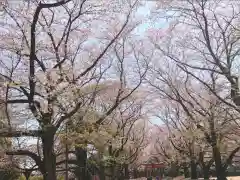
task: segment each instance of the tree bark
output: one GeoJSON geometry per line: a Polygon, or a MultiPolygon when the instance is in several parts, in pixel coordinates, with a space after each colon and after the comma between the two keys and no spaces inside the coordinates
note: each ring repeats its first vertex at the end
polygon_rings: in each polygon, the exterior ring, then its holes
{"type": "Polygon", "coordinates": [[[83,148],[79,147],[75,147],[75,151],[77,160],[77,167],[75,171],[75,175],[76,175],[78,180],[88,180],[90,179],[89,174],[87,171],[86,167],[87,165],[87,151],[83,148]]]}
{"type": "Polygon", "coordinates": [[[172,165],[171,163],[169,174],[170,177],[174,177],[178,176],[179,173],[178,168],[179,170],[178,164],[177,166],[174,162],[172,165]]]}
{"type": "Polygon", "coordinates": [[[128,164],[124,164],[124,173],[125,179],[129,179],[130,178],[129,175],[129,168],[128,164]]]}
{"type": "Polygon", "coordinates": [[[43,160],[44,172],[43,176],[44,180],[57,180],[56,171],[56,156],[54,152],[54,140],[55,128],[51,127],[47,127],[45,130],[43,137],[42,135],[43,153],[43,160]]]}
{"type": "Polygon", "coordinates": [[[105,180],[105,168],[101,163],[100,166],[100,173],[99,171],[100,180],[105,180]]]}
{"type": "Polygon", "coordinates": [[[123,164],[120,164],[116,165],[116,167],[114,171],[114,174],[115,180],[117,179],[118,180],[124,180],[125,179],[124,168],[123,164]]]}
{"type": "Polygon", "coordinates": [[[228,179],[226,177],[226,172],[225,168],[224,168],[222,163],[221,156],[219,149],[217,146],[218,145],[214,145],[212,149],[213,153],[214,160],[215,164],[215,168],[216,172],[217,180],[224,180],[228,179]]]}
{"type": "Polygon", "coordinates": [[[195,161],[196,160],[191,160],[190,166],[191,168],[191,179],[197,179],[197,165],[195,161]]]}
{"type": "Polygon", "coordinates": [[[217,180],[227,180],[227,176],[226,171],[219,171],[221,172],[216,172],[217,174],[217,180]]]}
{"type": "Polygon", "coordinates": [[[107,165],[109,166],[105,167],[105,177],[106,175],[105,179],[108,180],[115,180],[115,165],[114,164],[110,164],[112,165],[107,165]]]}
{"type": "Polygon", "coordinates": [[[203,171],[204,179],[208,179],[207,180],[209,179],[209,174],[210,176],[209,172],[210,168],[206,166],[206,167],[203,168],[203,171]]]}
{"type": "Polygon", "coordinates": [[[31,177],[32,170],[27,170],[23,173],[24,175],[26,180],[30,180],[30,175],[31,177]]]}
{"type": "Polygon", "coordinates": [[[186,166],[183,167],[184,172],[184,176],[185,178],[189,178],[190,177],[189,168],[186,166]]]}
{"type": "Polygon", "coordinates": [[[110,173],[110,178],[111,180],[115,180],[115,165],[113,164],[109,167],[110,173]]]}
{"type": "Polygon", "coordinates": [[[138,178],[138,176],[137,169],[135,167],[133,170],[133,178],[138,178]]]}

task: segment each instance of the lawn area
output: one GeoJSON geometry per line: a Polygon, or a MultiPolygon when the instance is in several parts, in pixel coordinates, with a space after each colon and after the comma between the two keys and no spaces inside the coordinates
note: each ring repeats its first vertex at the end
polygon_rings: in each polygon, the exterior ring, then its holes
{"type": "MultiPolygon", "coordinates": [[[[184,176],[180,176],[178,177],[172,178],[172,180],[190,180],[190,178],[186,178],[188,179],[184,178],[184,176]]],[[[236,176],[234,177],[227,177],[228,180],[240,180],[240,176],[236,176]]],[[[137,179],[131,179],[134,180],[145,180],[148,178],[139,178],[137,179]]],[[[215,180],[218,178],[214,177],[212,178],[209,179],[211,180],[215,180]]],[[[169,176],[168,178],[163,178],[163,180],[170,180],[169,176]]],[[[203,178],[199,178],[199,180],[205,180],[203,178]]],[[[152,179],[154,180],[154,178],[152,179]]]]}
{"type": "MultiPolygon", "coordinates": [[[[228,180],[240,180],[240,176],[233,176],[231,177],[227,177],[228,180]]],[[[183,179],[187,180],[182,176],[178,176],[180,177],[173,178],[173,180],[185,180],[183,179]]],[[[217,180],[217,178],[216,177],[212,177],[212,178],[209,179],[211,180],[217,180]]],[[[199,178],[199,180],[203,180],[203,178],[199,178]]],[[[188,179],[190,180],[190,178],[188,179]]]]}
{"type": "MultiPolygon", "coordinates": [[[[188,179],[184,178],[184,176],[180,176],[172,179],[173,180],[190,180],[190,178],[186,178],[188,179]]],[[[227,177],[228,180],[240,180],[240,176],[236,176],[234,177],[227,177]]],[[[137,179],[131,179],[134,180],[145,180],[148,178],[139,178],[137,179]]],[[[215,180],[218,178],[214,177],[212,178],[209,179],[211,180],[215,180]]],[[[166,179],[166,180],[170,180],[170,178],[163,178],[163,180],[166,179]]],[[[199,180],[203,180],[203,178],[199,178],[199,180]]]]}

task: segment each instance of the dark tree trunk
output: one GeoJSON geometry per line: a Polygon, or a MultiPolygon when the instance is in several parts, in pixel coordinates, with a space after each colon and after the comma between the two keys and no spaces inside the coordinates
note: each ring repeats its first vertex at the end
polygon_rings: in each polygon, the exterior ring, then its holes
{"type": "Polygon", "coordinates": [[[109,166],[105,167],[105,179],[108,180],[116,180],[115,177],[115,165],[114,164],[110,164],[112,165],[107,165],[109,166]]]}
{"type": "Polygon", "coordinates": [[[218,180],[224,180],[228,179],[226,177],[226,171],[223,167],[222,161],[221,159],[221,155],[219,149],[216,145],[214,145],[212,151],[213,149],[213,154],[215,165],[216,175],[218,180]]]}
{"type": "Polygon", "coordinates": [[[137,168],[136,170],[134,167],[133,172],[133,178],[138,178],[137,168]]]}
{"type": "Polygon", "coordinates": [[[184,176],[185,178],[189,178],[190,177],[189,168],[186,166],[183,167],[184,172],[184,176]]]}
{"type": "Polygon", "coordinates": [[[124,175],[125,179],[129,179],[129,169],[128,164],[124,164],[124,175]]]}
{"type": "Polygon", "coordinates": [[[52,127],[48,127],[50,128],[45,128],[44,135],[42,136],[43,152],[43,160],[44,172],[43,176],[44,180],[55,180],[57,179],[56,174],[56,156],[54,152],[54,139],[55,129],[52,127]]]}
{"type": "Polygon", "coordinates": [[[105,180],[105,169],[103,165],[100,165],[100,173],[99,171],[100,180],[105,180]]]}
{"type": "Polygon", "coordinates": [[[172,165],[171,163],[169,174],[170,177],[174,177],[178,176],[179,173],[178,168],[179,170],[178,164],[177,166],[174,162],[172,165]]]}
{"type": "Polygon", "coordinates": [[[23,173],[26,179],[27,180],[31,179],[30,178],[30,176],[32,172],[32,170],[27,170],[23,173]]]}
{"type": "Polygon", "coordinates": [[[209,179],[210,173],[209,175],[210,171],[210,169],[207,165],[206,167],[203,167],[203,173],[204,179],[209,179]]]}
{"type": "Polygon", "coordinates": [[[218,180],[226,180],[226,168],[225,170],[224,165],[221,158],[221,154],[219,148],[217,144],[218,144],[218,140],[219,138],[217,134],[216,133],[215,127],[214,126],[214,122],[212,118],[209,122],[211,133],[210,132],[210,137],[207,137],[210,144],[211,144],[213,157],[215,163],[215,167],[216,175],[218,180]]]}
{"type": "Polygon", "coordinates": [[[217,180],[227,180],[227,176],[226,171],[219,171],[221,172],[216,172],[217,176],[217,180]]]}
{"type": "Polygon", "coordinates": [[[75,174],[78,180],[88,180],[90,179],[89,175],[90,176],[88,172],[86,166],[87,168],[87,151],[83,148],[79,147],[75,147],[75,151],[77,160],[77,166],[75,170],[75,174]]]}
{"type": "Polygon", "coordinates": [[[204,175],[203,173],[204,177],[203,176],[204,180],[208,180],[210,176],[209,177],[209,172],[204,171],[204,175]]]}
{"type": "Polygon", "coordinates": [[[110,178],[111,180],[115,180],[115,165],[113,163],[110,167],[110,178]]]}
{"type": "Polygon", "coordinates": [[[197,179],[197,165],[195,161],[196,160],[191,160],[190,166],[191,170],[191,179],[197,179]]]}
{"type": "Polygon", "coordinates": [[[117,165],[114,171],[114,173],[115,179],[120,180],[124,180],[125,179],[124,166],[123,164],[118,164],[120,165],[117,165]]]}

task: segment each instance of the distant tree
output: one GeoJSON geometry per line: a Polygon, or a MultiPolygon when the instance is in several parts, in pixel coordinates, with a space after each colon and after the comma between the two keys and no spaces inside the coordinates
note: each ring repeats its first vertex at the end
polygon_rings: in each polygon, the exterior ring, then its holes
{"type": "MultiPolygon", "coordinates": [[[[13,156],[28,156],[34,160],[43,176],[44,180],[56,180],[57,163],[56,146],[55,138],[60,131],[74,114],[80,111],[92,111],[90,107],[94,106],[103,90],[99,85],[109,79],[107,88],[114,87],[114,96],[110,96],[111,100],[99,116],[95,121],[94,126],[100,128],[105,119],[125,100],[135,92],[140,86],[147,70],[147,63],[140,61],[141,57],[136,60],[129,52],[134,48],[124,49],[120,42],[125,38],[128,39],[131,32],[137,25],[132,19],[132,14],[138,4],[138,1],[124,3],[114,2],[110,3],[106,1],[87,1],[63,0],[54,2],[31,1],[27,2],[16,1],[12,4],[3,7],[4,13],[1,19],[2,28],[0,37],[1,41],[0,46],[1,52],[1,74],[6,80],[6,85],[9,90],[5,100],[9,108],[10,105],[14,116],[20,121],[27,122],[31,121],[36,125],[34,129],[7,129],[0,132],[0,137],[35,137],[40,138],[41,149],[39,154],[31,151],[31,149],[17,149],[6,151],[7,154],[13,156]],[[133,64],[127,64],[125,60],[131,58],[133,64]],[[115,45],[118,54],[114,53],[115,45]],[[101,30],[97,27],[100,22],[101,30]],[[131,66],[131,71],[126,68],[131,66]],[[115,20],[125,18],[121,21],[115,20]],[[83,90],[87,87],[89,91],[83,90]]],[[[103,107],[98,106],[99,110],[103,107]]],[[[87,113],[83,112],[83,116],[87,113]]]]}
{"type": "MultiPolygon", "coordinates": [[[[235,155],[239,149],[239,142],[233,139],[232,131],[235,131],[236,127],[235,125],[238,118],[236,115],[237,111],[233,109],[219,99],[201,83],[195,83],[192,78],[187,75],[181,68],[174,67],[174,63],[172,67],[166,70],[162,66],[158,67],[154,66],[151,70],[152,74],[157,79],[149,81],[150,84],[153,88],[152,92],[153,92],[162,99],[160,108],[157,116],[165,123],[168,128],[171,144],[185,160],[189,161],[191,169],[191,178],[196,178],[197,174],[197,163],[201,167],[205,177],[209,176],[209,171],[213,161],[217,164],[222,167],[221,172],[223,175],[235,155]],[[206,153],[210,151],[210,158],[208,154],[206,153]],[[204,156],[209,159],[206,161],[204,156]]],[[[215,92],[221,92],[221,88],[214,83],[218,80],[215,76],[210,76],[208,83],[215,92]]],[[[170,61],[165,64],[167,65],[173,62],[170,61]]]]}
{"type": "MultiPolygon", "coordinates": [[[[223,155],[220,155],[217,139],[222,137],[214,131],[219,127],[219,123],[210,118],[214,115],[216,118],[214,111],[217,104],[220,104],[220,109],[224,106],[225,112],[234,112],[233,114],[239,114],[238,101],[238,84],[239,64],[238,60],[239,48],[239,34],[238,34],[239,8],[236,8],[237,1],[192,1],[189,0],[180,2],[169,2],[161,6],[161,10],[171,11],[176,13],[169,13],[169,17],[171,21],[170,26],[158,40],[152,38],[151,40],[162,57],[174,63],[170,67],[177,66],[180,70],[178,79],[188,77],[198,81],[193,85],[200,84],[201,89],[207,89],[207,94],[211,94],[211,99],[214,106],[209,106],[209,111],[199,111],[203,117],[207,115],[207,120],[209,123],[208,129],[205,125],[198,124],[198,128],[203,132],[211,145],[213,152],[213,156],[218,179],[226,179],[226,166],[231,162],[232,156],[239,150],[238,145],[233,148],[233,154],[230,153],[227,159],[223,160],[223,155]],[[212,96],[216,97],[221,101],[215,100],[212,96]]],[[[229,123],[228,118],[232,123],[234,120],[238,127],[237,117],[230,118],[228,113],[228,117],[221,122],[225,125],[229,123]]],[[[232,128],[223,134],[235,132],[234,128],[232,128]]],[[[200,98],[204,99],[209,96],[203,94],[200,98]]],[[[200,90],[194,88],[195,93],[200,90]]],[[[232,140],[227,142],[231,144],[232,140]]],[[[232,139],[235,135],[231,135],[232,139]]],[[[196,108],[194,103],[194,109],[196,108]]]]}

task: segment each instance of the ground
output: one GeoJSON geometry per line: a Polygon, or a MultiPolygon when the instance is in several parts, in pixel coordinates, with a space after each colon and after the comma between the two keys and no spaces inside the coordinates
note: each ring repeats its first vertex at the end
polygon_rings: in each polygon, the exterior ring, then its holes
{"type": "MultiPolygon", "coordinates": [[[[240,180],[240,176],[237,176],[233,177],[229,177],[226,179],[231,180],[240,180]]],[[[183,177],[185,176],[181,176],[177,177],[172,179],[173,180],[187,180],[183,177]]],[[[137,179],[130,179],[133,180],[147,180],[147,178],[139,178],[137,179]]],[[[214,178],[210,178],[210,180],[216,180],[216,178],[212,177],[214,178]]],[[[203,178],[199,178],[199,180],[203,180],[203,178]]],[[[165,179],[170,180],[169,178],[168,178],[165,179]]],[[[163,179],[164,180],[165,178],[163,179]]]]}

